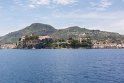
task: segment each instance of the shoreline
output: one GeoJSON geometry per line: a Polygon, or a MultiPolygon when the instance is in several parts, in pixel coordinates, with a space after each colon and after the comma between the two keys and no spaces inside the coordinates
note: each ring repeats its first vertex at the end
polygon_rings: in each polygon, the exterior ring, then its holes
{"type": "Polygon", "coordinates": [[[84,50],[88,50],[92,49],[90,50],[95,49],[99,49],[97,50],[101,49],[105,50],[103,49],[109,49],[107,50],[112,49],[124,49],[124,48],[49,48],[37,49],[22,49],[10,48],[0,48],[0,50],[48,50],[46,49],[51,50],[59,50],[68,49],[68,50],[72,49],[76,50],[80,49],[84,50]]]}

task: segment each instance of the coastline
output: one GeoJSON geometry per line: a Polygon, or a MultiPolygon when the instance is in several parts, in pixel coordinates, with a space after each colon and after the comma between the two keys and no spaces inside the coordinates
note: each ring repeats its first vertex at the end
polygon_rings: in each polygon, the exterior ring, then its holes
{"type": "Polygon", "coordinates": [[[65,49],[69,50],[73,49],[76,50],[80,49],[82,50],[86,50],[99,49],[97,50],[102,49],[104,49],[102,50],[106,49],[110,50],[108,49],[124,49],[124,48],[48,48],[36,49],[29,49],[23,48],[19,49],[15,48],[0,48],[0,50],[48,50],[46,49],[51,50],[61,50],[65,49]]]}

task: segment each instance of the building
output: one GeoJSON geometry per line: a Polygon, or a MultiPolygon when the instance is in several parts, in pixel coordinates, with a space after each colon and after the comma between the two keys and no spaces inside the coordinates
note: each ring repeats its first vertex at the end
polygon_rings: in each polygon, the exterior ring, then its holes
{"type": "Polygon", "coordinates": [[[40,41],[41,40],[46,39],[53,39],[49,36],[39,36],[40,41]]]}
{"type": "Polygon", "coordinates": [[[1,45],[1,49],[12,49],[16,48],[16,44],[14,43],[10,44],[5,44],[1,45]]]}
{"type": "Polygon", "coordinates": [[[19,40],[18,42],[17,40],[17,48],[26,48],[31,46],[31,48],[38,44],[42,43],[45,39],[53,39],[49,36],[36,36],[31,34],[30,36],[22,36],[19,40]]]}
{"type": "Polygon", "coordinates": [[[102,42],[104,41],[100,41],[98,42],[94,42],[93,47],[94,48],[124,48],[124,44],[122,42],[121,44],[113,43],[106,41],[102,42]]]}

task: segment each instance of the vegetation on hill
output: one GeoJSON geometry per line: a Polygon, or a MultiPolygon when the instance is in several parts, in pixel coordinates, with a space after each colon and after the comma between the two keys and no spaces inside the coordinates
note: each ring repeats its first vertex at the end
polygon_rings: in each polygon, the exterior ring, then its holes
{"type": "Polygon", "coordinates": [[[18,39],[19,38],[25,35],[29,35],[33,33],[33,34],[38,35],[49,35],[57,31],[55,28],[50,25],[38,23],[35,23],[31,24],[32,25],[26,27],[26,28],[23,29],[18,31],[12,32],[4,36],[0,37],[0,43],[9,43],[16,42],[18,39]]]}
{"type": "Polygon", "coordinates": [[[85,35],[90,37],[92,39],[90,40],[95,40],[100,41],[109,40],[113,42],[117,42],[120,43],[120,41],[124,41],[124,36],[117,33],[103,31],[97,30],[90,30],[85,28],[81,28],[77,26],[70,27],[65,29],[58,29],[58,30],[53,27],[50,25],[38,23],[34,23],[21,30],[10,33],[4,36],[0,37],[0,44],[5,43],[13,43],[17,41],[18,39],[19,38],[25,35],[29,35],[33,33],[33,34],[41,36],[46,35],[52,36],[55,39],[62,39],[66,40],[70,38],[76,39],[82,35],[86,34],[85,35]]]}
{"type": "Polygon", "coordinates": [[[92,44],[93,45],[90,39],[91,38],[85,38],[80,41],[81,40],[75,40],[77,39],[70,38],[66,40],[62,39],[53,40],[52,38],[39,39],[39,36],[33,35],[29,35],[31,36],[25,35],[27,36],[24,36],[17,41],[16,48],[19,49],[31,49],[35,48],[35,49],[50,48],[92,48],[92,44]]]}
{"type": "Polygon", "coordinates": [[[50,37],[48,40],[48,38],[40,40],[39,37],[40,36],[35,35],[31,35],[29,36],[27,35],[21,38],[19,38],[18,42],[17,40],[17,44],[16,48],[21,49],[26,49],[24,48],[29,49],[35,48],[38,49],[45,48],[49,48],[53,46],[51,46],[53,42],[53,41],[50,37]]]}
{"type": "Polygon", "coordinates": [[[111,40],[116,41],[124,39],[124,36],[117,33],[103,31],[97,30],[90,30],[85,28],[81,28],[76,26],[72,27],[70,27],[65,29],[61,29],[52,34],[52,36],[56,38],[60,38],[67,39],[71,37],[74,38],[76,38],[85,33],[88,37],[89,35],[91,39],[94,40],[99,40],[97,41],[106,40],[111,40]]]}

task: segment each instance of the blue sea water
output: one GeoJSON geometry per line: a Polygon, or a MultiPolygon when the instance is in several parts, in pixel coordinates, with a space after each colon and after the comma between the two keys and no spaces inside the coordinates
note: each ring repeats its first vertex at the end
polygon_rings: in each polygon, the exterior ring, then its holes
{"type": "Polygon", "coordinates": [[[33,50],[18,50],[14,49],[16,50],[0,50],[0,83],[124,83],[124,49],[53,49],[33,50]]]}

